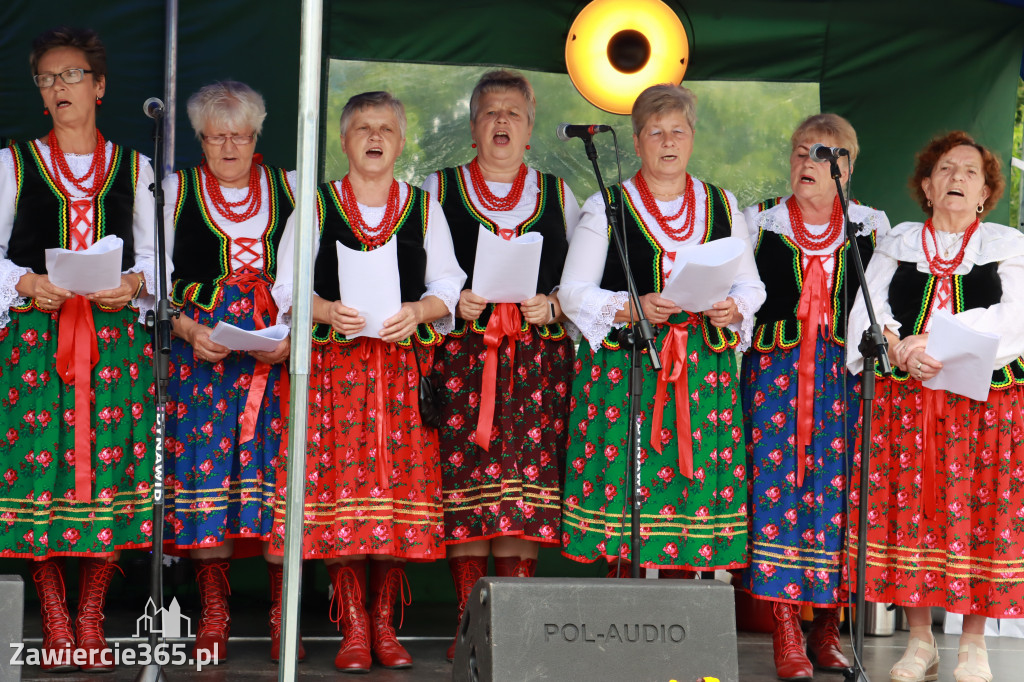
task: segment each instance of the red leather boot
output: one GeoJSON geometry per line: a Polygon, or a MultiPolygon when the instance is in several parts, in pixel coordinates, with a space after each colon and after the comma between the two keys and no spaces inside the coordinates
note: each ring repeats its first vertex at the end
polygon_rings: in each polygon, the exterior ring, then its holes
{"type": "Polygon", "coordinates": [[[775,626],[772,637],[777,677],[788,682],[811,682],[813,674],[813,668],[806,654],[805,644],[798,617],[798,606],[785,602],[773,602],[773,617],[775,626]]]}
{"type": "MultiPolygon", "coordinates": [[[[606,577],[611,578],[632,578],[631,566],[631,562],[624,560],[607,560],[607,563],[609,571],[606,577]]],[[[641,566],[639,576],[643,579],[646,575],[646,569],[641,566]]]]}
{"type": "MultiPolygon", "coordinates": [[[[280,657],[280,648],[283,589],[283,565],[267,563],[271,598],[271,606],[269,614],[269,621],[271,644],[271,650],[270,655],[271,661],[277,663],[280,657]]],[[[298,644],[298,661],[304,660],[306,654],[300,633],[298,644]]]]}
{"type": "Polygon", "coordinates": [[[696,577],[696,572],[688,569],[659,569],[658,575],[659,579],[684,579],[691,580],[696,577]]]}
{"type": "Polygon", "coordinates": [[[394,605],[397,598],[401,597],[404,613],[404,605],[411,603],[411,595],[403,567],[404,562],[386,559],[370,561],[370,583],[371,633],[372,653],[383,667],[391,669],[404,669],[412,666],[412,659],[408,652],[399,642],[393,625],[394,605]],[[405,598],[407,591],[410,595],[409,601],[405,598]]]}
{"type": "Polygon", "coordinates": [[[850,667],[851,663],[843,654],[841,649],[839,627],[839,608],[814,608],[815,617],[807,637],[808,656],[816,668],[827,671],[841,671],[850,667]]]}
{"type": "Polygon", "coordinates": [[[517,557],[494,557],[496,577],[534,577],[537,564],[537,560],[533,559],[521,559],[517,557]]]}
{"type": "Polygon", "coordinates": [[[361,560],[343,564],[329,564],[328,569],[334,590],[334,596],[332,602],[332,621],[338,623],[341,627],[343,638],[335,659],[335,668],[346,673],[368,673],[371,666],[371,654],[369,644],[369,619],[363,603],[364,596],[362,586],[365,579],[366,560],[361,560]],[[338,617],[333,616],[335,599],[337,603],[338,617]]]}
{"type": "Polygon", "coordinates": [[[74,665],[72,659],[75,646],[75,638],[70,615],[67,607],[63,571],[63,560],[46,559],[41,561],[30,561],[31,574],[40,600],[42,618],[43,636],[41,669],[48,672],[69,672],[78,670],[78,666],[74,665]]]}
{"type": "Polygon", "coordinates": [[[230,627],[230,617],[228,597],[230,593],[229,573],[230,563],[228,559],[223,558],[193,559],[201,606],[201,613],[197,628],[197,633],[193,655],[198,658],[200,651],[207,651],[213,664],[218,664],[227,660],[227,644],[230,627]]]}
{"type": "MultiPolygon", "coordinates": [[[[478,579],[486,575],[487,563],[487,556],[462,556],[447,559],[454,582],[457,604],[457,631],[469,597],[473,587],[478,579]]],[[[447,660],[453,661],[457,642],[453,641],[446,653],[447,660]]]]}
{"type": "Polygon", "coordinates": [[[76,620],[77,648],[85,651],[85,663],[79,667],[84,672],[107,672],[115,669],[113,653],[107,645],[103,628],[105,600],[113,574],[119,569],[115,563],[100,559],[84,557],[80,559],[79,598],[78,612],[76,620]]]}

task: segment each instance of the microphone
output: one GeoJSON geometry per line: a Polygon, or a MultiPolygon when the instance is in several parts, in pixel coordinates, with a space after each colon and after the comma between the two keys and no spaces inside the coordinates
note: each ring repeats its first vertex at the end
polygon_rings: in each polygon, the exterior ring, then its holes
{"type": "Polygon", "coordinates": [[[839,147],[828,147],[816,142],[816,144],[812,145],[809,151],[809,155],[811,159],[818,162],[833,161],[838,161],[839,157],[844,156],[849,157],[849,150],[839,147]]]}
{"type": "Polygon", "coordinates": [[[143,109],[146,116],[153,119],[163,116],[165,110],[164,103],[159,98],[151,97],[144,102],[143,109]]]}
{"type": "Polygon", "coordinates": [[[560,123],[556,130],[556,135],[561,141],[566,141],[572,138],[588,138],[597,133],[612,131],[611,126],[602,124],[588,125],[577,125],[566,123],[560,123]]]}

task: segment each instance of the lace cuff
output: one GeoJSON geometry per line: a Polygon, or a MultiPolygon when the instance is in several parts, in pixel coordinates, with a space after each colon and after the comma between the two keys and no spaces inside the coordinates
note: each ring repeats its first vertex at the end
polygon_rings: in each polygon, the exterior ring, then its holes
{"type": "Polygon", "coordinates": [[[733,296],[739,312],[743,317],[738,330],[736,330],[734,325],[729,325],[733,330],[739,332],[740,340],[737,350],[741,352],[746,350],[749,346],[751,342],[755,315],[756,311],[744,297],[733,296]]]}
{"type": "Polygon", "coordinates": [[[420,299],[430,296],[434,296],[441,300],[448,310],[448,314],[436,320],[432,324],[437,334],[446,335],[452,332],[454,328],[455,318],[454,319],[456,305],[458,304],[461,292],[453,292],[446,288],[440,287],[436,289],[428,286],[426,291],[420,299]]]}
{"type": "Polygon", "coordinates": [[[146,259],[138,262],[126,272],[131,273],[138,273],[143,276],[145,284],[145,293],[134,300],[135,304],[139,310],[139,322],[144,325],[146,315],[148,311],[155,310],[156,302],[157,286],[155,268],[155,262],[151,259],[146,259]]]}
{"type": "Polygon", "coordinates": [[[628,291],[611,292],[601,289],[594,289],[586,294],[580,308],[578,318],[574,322],[580,332],[588,341],[592,348],[598,348],[613,326],[624,326],[620,324],[616,325],[614,321],[615,314],[625,306],[628,300],[628,291]]]}
{"type": "Polygon", "coordinates": [[[21,267],[6,259],[0,259],[0,328],[4,328],[10,320],[9,309],[15,305],[22,305],[25,299],[16,291],[16,285],[22,276],[31,272],[29,268],[21,267]]]}

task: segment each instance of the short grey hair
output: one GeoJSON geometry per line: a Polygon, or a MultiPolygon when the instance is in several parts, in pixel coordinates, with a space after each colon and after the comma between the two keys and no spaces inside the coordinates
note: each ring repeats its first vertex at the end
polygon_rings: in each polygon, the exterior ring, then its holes
{"type": "Polygon", "coordinates": [[[514,91],[519,93],[524,97],[527,107],[527,118],[528,124],[532,125],[535,119],[536,105],[535,93],[530,83],[520,72],[504,69],[490,70],[483,74],[477,83],[472,93],[470,101],[470,114],[471,120],[475,121],[479,111],[479,102],[483,95],[499,91],[514,91]]]}
{"type": "Polygon", "coordinates": [[[800,123],[791,137],[791,144],[793,149],[806,138],[817,135],[833,137],[840,147],[846,148],[849,152],[848,162],[852,167],[859,153],[859,144],[855,130],[848,120],[837,114],[829,112],[825,112],[810,116],[800,123]]]}
{"type": "Polygon", "coordinates": [[[197,138],[201,140],[203,131],[207,125],[219,123],[239,130],[250,129],[259,137],[267,114],[264,100],[261,95],[246,84],[230,80],[216,82],[203,87],[189,98],[187,105],[189,119],[197,138]]]}
{"type": "Polygon", "coordinates": [[[404,105],[401,101],[386,91],[372,91],[355,95],[348,100],[342,111],[339,122],[341,135],[345,135],[352,118],[357,113],[368,109],[382,107],[390,107],[398,121],[402,138],[405,138],[407,123],[404,105]]]}
{"type": "Polygon", "coordinates": [[[648,87],[638,96],[632,108],[631,117],[634,134],[638,136],[651,117],[668,112],[682,112],[692,129],[696,128],[697,117],[696,113],[697,97],[691,90],[679,85],[667,83],[648,87]]]}

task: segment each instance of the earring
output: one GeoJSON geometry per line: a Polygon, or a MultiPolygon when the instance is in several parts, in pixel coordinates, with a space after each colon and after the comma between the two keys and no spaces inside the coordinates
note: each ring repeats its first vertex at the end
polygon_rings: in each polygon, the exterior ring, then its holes
{"type": "Polygon", "coordinates": [[[531,147],[528,143],[525,147],[526,150],[530,150],[531,148],[531,147]]]}
{"type": "Polygon", "coordinates": [[[102,99],[98,97],[97,97],[96,101],[96,105],[98,106],[102,105],[102,99]]]}
{"type": "Polygon", "coordinates": [[[476,143],[472,143],[470,147],[475,149],[477,147],[476,143]]]}
{"type": "Polygon", "coordinates": [[[933,204],[931,200],[927,200],[927,206],[932,208],[933,204]]]}
{"type": "Polygon", "coordinates": [[[984,208],[984,206],[982,205],[978,205],[977,208],[977,213],[979,214],[983,212],[984,208]]]}
{"type": "Polygon", "coordinates": [[[45,116],[49,116],[49,112],[47,107],[44,107],[43,110],[43,115],[45,116]]]}

